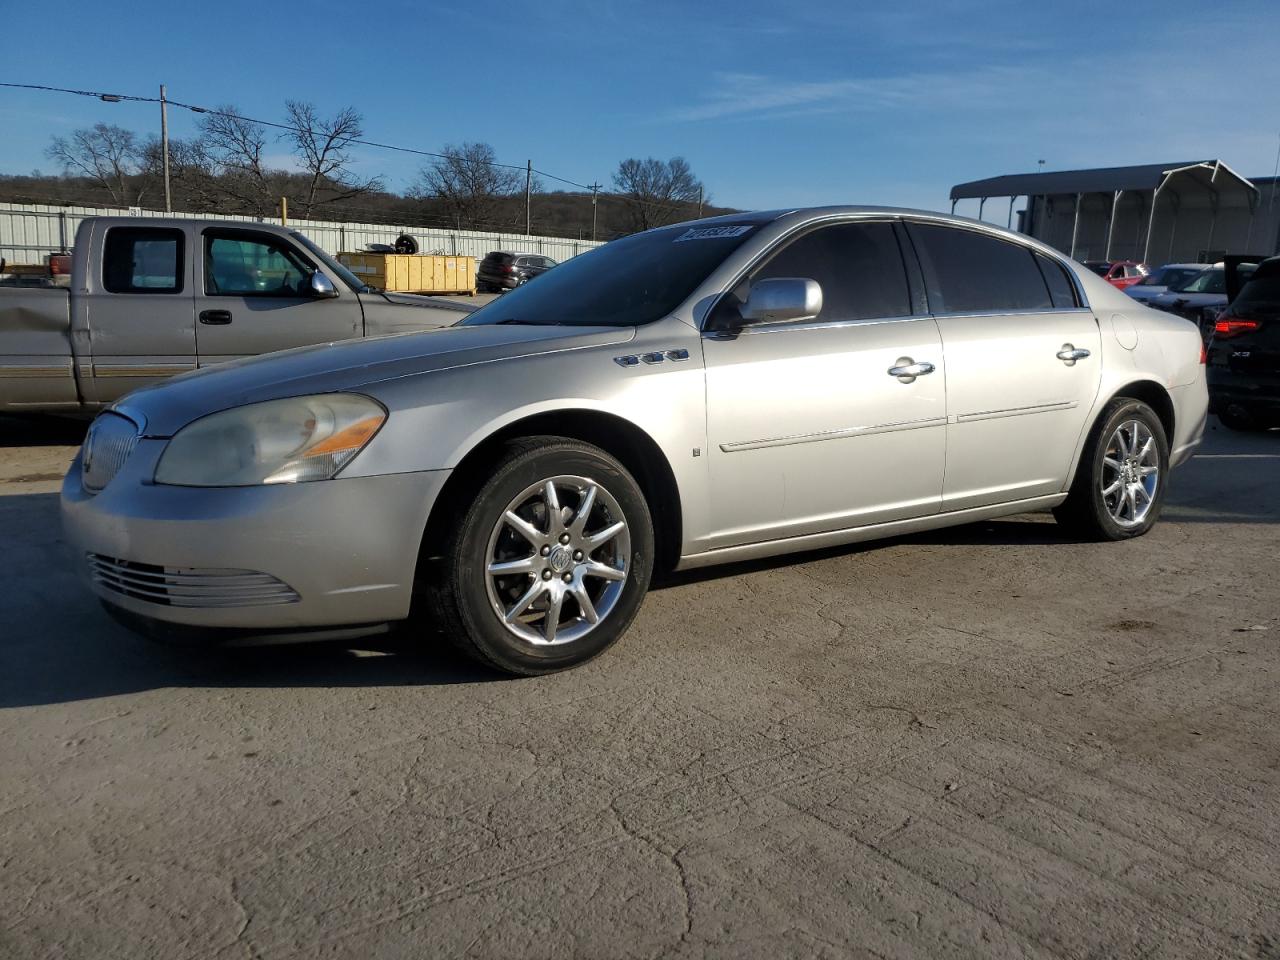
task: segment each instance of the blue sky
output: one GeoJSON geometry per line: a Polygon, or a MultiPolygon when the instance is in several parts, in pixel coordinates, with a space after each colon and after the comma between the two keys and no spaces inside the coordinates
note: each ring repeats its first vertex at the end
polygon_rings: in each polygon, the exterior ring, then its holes
{"type": "MultiPolygon", "coordinates": [[[[1001,173],[1086,166],[1220,158],[1247,177],[1272,173],[1280,130],[1280,2],[1077,2],[988,0],[948,3],[743,0],[727,3],[544,0],[535,4],[442,4],[391,0],[370,4],[318,0],[304,5],[262,2],[90,4],[71,0],[59,7],[57,30],[5,44],[0,80],[154,95],[163,81],[174,99],[211,106],[231,102],[250,115],[280,121],[286,97],[314,101],[324,113],[352,103],[364,114],[368,138],[431,150],[451,141],[487,140],[501,160],[534,166],[579,182],[608,181],[619,160],[631,156],[686,156],[717,202],[747,208],[847,201],[945,209],[951,184],[1001,173]]],[[[103,119],[149,133],[159,129],[156,107],[0,89],[0,172],[54,168],[42,153],[50,137],[103,119]]],[[[403,189],[421,161],[383,151],[360,149],[359,168],[403,189]]],[[[173,136],[192,133],[192,115],[171,111],[173,136]]],[[[17,0],[0,0],[6,22],[19,14],[17,0]]]]}

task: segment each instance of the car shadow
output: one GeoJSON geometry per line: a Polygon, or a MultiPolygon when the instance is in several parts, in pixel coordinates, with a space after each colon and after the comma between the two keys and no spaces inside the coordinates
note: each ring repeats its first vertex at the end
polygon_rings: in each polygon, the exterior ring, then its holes
{"type": "MultiPolygon", "coordinates": [[[[468,661],[435,634],[402,632],[353,642],[228,649],[170,648],[139,638],[107,617],[79,580],[77,566],[60,534],[56,493],[0,496],[0,526],[7,549],[0,551],[0,708],[77,701],[165,687],[335,687],[420,686],[495,682],[505,678],[468,661]]],[[[1272,524],[1280,522],[1280,435],[1235,435],[1219,430],[1203,453],[1176,474],[1162,523],[1272,524]]],[[[659,589],[904,545],[1033,547],[1071,542],[1071,537],[1046,514],[1028,514],[880,540],[670,574],[653,585],[659,589]]]]}
{"type": "Polygon", "coordinates": [[[77,419],[39,414],[0,414],[0,448],[55,446],[80,446],[90,423],[89,419],[77,419]]]}
{"type": "Polygon", "coordinates": [[[181,648],[161,645],[137,636],[112,620],[80,581],[78,569],[60,533],[57,493],[0,496],[0,524],[8,549],[0,552],[0,708],[29,706],[91,699],[166,687],[334,687],[425,686],[498,681],[503,676],[474,664],[435,634],[412,635],[407,630],[344,643],[320,642],[282,646],[234,648],[181,648]]]}

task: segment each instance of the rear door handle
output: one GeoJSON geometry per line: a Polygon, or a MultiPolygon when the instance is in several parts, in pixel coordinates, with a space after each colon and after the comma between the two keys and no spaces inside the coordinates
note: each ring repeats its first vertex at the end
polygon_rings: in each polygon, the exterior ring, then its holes
{"type": "Polygon", "coordinates": [[[891,376],[898,378],[902,383],[912,383],[917,377],[933,373],[936,366],[926,361],[915,362],[911,357],[900,357],[896,362],[887,372],[891,376]]]}
{"type": "Polygon", "coordinates": [[[1088,349],[1080,348],[1076,348],[1070,343],[1065,343],[1056,355],[1058,359],[1062,360],[1068,365],[1073,365],[1078,360],[1086,358],[1091,355],[1088,349]]]}
{"type": "Polygon", "coordinates": [[[232,323],[232,313],[228,310],[204,310],[199,315],[199,320],[202,324],[211,325],[226,325],[232,323]]]}

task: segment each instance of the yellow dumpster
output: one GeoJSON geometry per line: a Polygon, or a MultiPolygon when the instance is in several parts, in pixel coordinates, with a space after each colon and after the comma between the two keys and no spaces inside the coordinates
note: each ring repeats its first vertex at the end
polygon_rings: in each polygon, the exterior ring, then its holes
{"type": "Polygon", "coordinates": [[[367,284],[391,292],[476,295],[475,258],[467,256],[409,255],[389,253],[348,253],[338,253],[338,259],[367,284]]]}

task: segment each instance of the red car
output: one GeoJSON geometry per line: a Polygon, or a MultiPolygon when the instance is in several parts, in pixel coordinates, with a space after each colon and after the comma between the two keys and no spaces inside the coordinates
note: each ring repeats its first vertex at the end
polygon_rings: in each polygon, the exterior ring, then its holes
{"type": "Polygon", "coordinates": [[[1122,289],[1135,285],[1148,275],[1149,269],[1145,264],[1132,261],[1085,261],[1084,265],[1116,287],[1122,289]]]}

